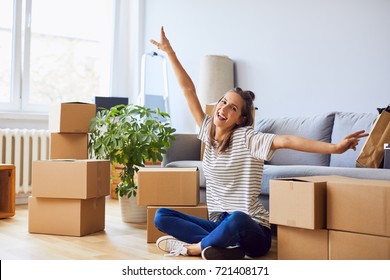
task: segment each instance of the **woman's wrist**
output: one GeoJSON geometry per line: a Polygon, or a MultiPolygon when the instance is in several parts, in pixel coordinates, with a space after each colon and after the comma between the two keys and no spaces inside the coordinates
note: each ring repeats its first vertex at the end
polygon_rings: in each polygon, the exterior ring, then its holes
{"type": "Polygon", "coordinates": [[[330,143],[330,154],[338,154],[342,153],[340,151],[339,145],[336,143],[330,143]]]}
{"type": "Polygon", "coordinates": [[[175,56],[176,54],[174,50],[172,49],[168,51],[165,53],[169,56],[175,56]]]}

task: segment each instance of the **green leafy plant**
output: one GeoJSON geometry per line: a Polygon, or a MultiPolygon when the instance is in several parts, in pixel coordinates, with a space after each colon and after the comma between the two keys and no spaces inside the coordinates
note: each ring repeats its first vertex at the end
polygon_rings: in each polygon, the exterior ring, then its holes
{"type": "Polygon", "coordinates": [[[155,163],[162,160],[162,156],[170,145],[170,141],[175,139],[173,134],[176,130],[170,126],[169,119],[169,114],[162,112],[158,109],[155,110],[141,106],[131,104],[127,105],[119,105],[115,106],[110,109],[103,109],[97,112],[96,116],[91,122],[89,144],[89,153],[91,157],[99,159],[107,159],[111,162],[123,165],[123,170],[120,175],[122,181],[116,186],[115,193],[119,196],[136,196],[137,190],[137,185],[134,178],[140,167],[144,167],[145,161],[151,161],[155,163]]]}

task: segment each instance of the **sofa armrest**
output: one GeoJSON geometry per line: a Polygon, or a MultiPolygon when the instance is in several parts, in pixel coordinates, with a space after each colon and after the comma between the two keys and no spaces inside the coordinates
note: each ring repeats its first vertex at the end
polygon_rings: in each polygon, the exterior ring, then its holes
{"type": "Polygon", "coordinates": [[[163,154],[163,160],[162,165],[165,166],[169,163],[174,161],[189,160],[200,160],[201,146],[201,141],[197,138],[197,134],[182,134],[176,133],[178,134],[174,134],[175,140],[170,142],[170,148],[168,149],[166,154],[163,154]]]}

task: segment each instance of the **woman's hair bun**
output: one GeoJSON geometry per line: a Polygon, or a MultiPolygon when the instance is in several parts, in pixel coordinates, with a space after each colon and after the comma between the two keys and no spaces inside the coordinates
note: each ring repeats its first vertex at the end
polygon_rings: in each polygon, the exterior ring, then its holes
{"type": "Polygon", "coordinates": [[[248,90],[243,90],[239,87],[236,87],[232,90],[235,92],[243,96],[244,95],[246,94],[250,96],[248,97],[250,97],[252,101],[255,100],[255,95],[252,91],[248,90]]]}
{"type": "Polygon", "coordinates": [[[253,102],[254,99],[255,101],[255,94],[251,91],[249,90],[245,91],[249,94],[253,102]]]}

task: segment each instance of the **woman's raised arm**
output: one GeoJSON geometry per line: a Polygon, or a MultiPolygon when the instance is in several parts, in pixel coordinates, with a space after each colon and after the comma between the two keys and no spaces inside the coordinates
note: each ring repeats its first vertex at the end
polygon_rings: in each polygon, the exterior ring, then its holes
{"type": "Polygon", "coordinates": [[[196,89],[194,84],[192,80],[183,67],[177,57],[175,52],[165,34],[163,27],[161,27],[160,36],[160,43],[152,39],[150,42],[166,53],[170,62],[172,66],[176,77],[181,88],[183,92],[192,115],[197,125],[200,125],[204,117],[204,113],[196,93],[196,89]]]}

